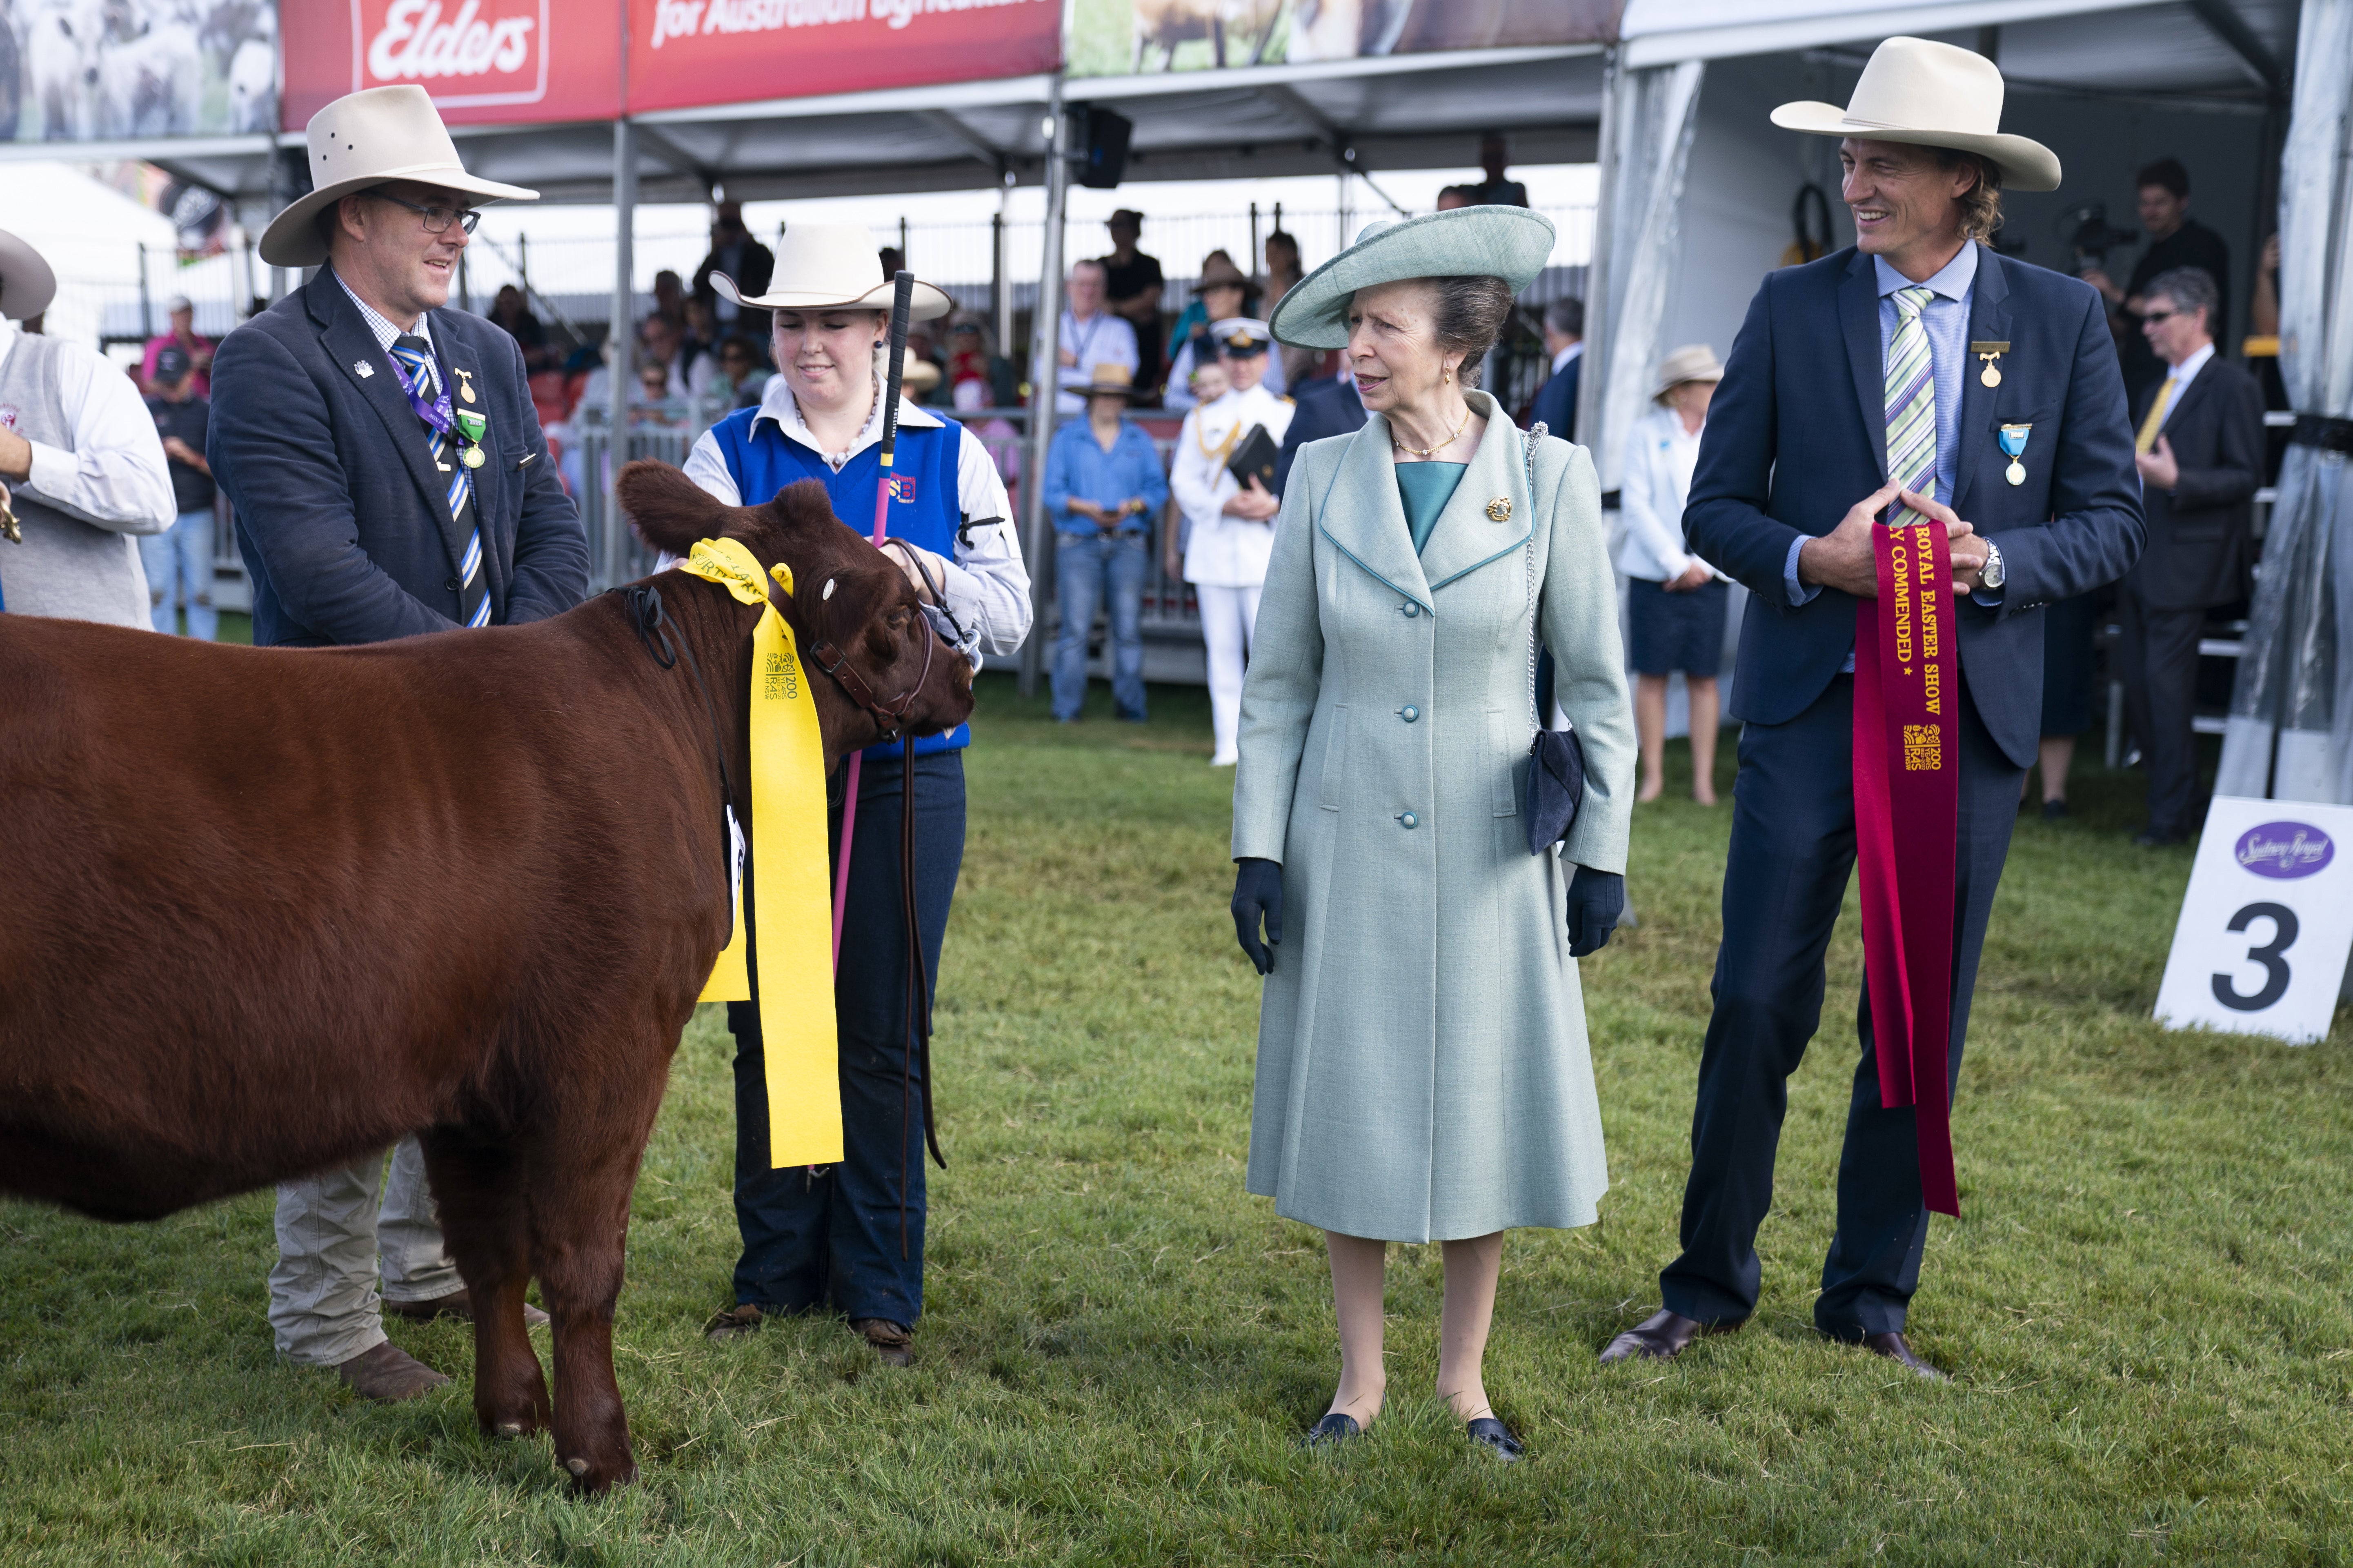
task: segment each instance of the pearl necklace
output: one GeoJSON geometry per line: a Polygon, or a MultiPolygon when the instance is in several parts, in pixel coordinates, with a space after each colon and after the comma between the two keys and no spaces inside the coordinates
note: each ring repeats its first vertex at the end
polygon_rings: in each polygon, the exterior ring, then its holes
{"type": "Polygon", "coordinates": [[[1466,403],[1462,417],[1451,434],[1441,442],[1426,448],[1412,448],[1396,438],[1392,426],[1392,443],[1398,451],[1425,460],[1430,458],[1432,455],[1451,446],[1467,426],[1472,411],[1466,403]]]}

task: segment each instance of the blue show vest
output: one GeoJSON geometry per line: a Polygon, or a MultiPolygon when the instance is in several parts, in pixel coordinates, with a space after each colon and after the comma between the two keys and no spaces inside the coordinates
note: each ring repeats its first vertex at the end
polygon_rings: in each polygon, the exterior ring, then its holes
{"type": "MultiPolygon", "coordinates": [[[[870,537],[881,467],[879,444],[861,449],[837,472],[820,455],[786,435],[772,417],[762,426],[757,408],[736,411],[712,427],[712,436],[744,505],[763,505],[788,484],[813,478],[826,486],[834,512],[863,537],[870,537]]],[[[963,426],[951,423],[934,427],[900,426],[892,468],[893,498],[889,507],[886,533],[953,561],[961,515],[957,477],[963,426]]],[[[920,757],[969,746],[969,725],[960,725],[947,733],[916,739],[913,752],[920,757]]],[[[867,748],[870,758],[898,758],[902,748],[896,742],[867,748]]]]}

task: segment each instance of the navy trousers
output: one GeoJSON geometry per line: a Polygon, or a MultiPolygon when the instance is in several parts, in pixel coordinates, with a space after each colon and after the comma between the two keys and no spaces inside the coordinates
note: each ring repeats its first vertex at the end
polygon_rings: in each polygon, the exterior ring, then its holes
{"type": "MultiPolygon", "coordinates": [[[[911,1327],[920,1315],[926,1188],[922,1120],[923,1063],[907,1061],[906,951],[901,883],[902,763],[869,758],[863,765],[836,994],[845,1152],[841,1163],[828,1167],[770,1169],[764,1056],[757,1002],[730,1004],[738,1127],[734,1196],[744,1249],[733,1277],[735,1300],[774,1314],[834,1310],[852,1319],[877,1318],[911,1327]]],[[[916,902],[928,975],[934,987],[963,851],[965,798],[960,751],[917,757],[914,765],[916,902]]],[[[840,809],[834,805],[830,826],[838,856],[840,809]]]]}
{"type": "MultiPolygon", "coordinates": [[[[1693,1163],[1681,1218],[1682,1254],[1661,1276],[1665,1307],[1707,1323],[1737,1322],[1755,1311],[1761,1280],[1754,1237],[1770,1205],[1774,1163],[1787,1105],[1787,1082],[1818,1028],[1825,985],[1825,953],[1856,856],[1852,774],[1852,677],[1841,675],[1818,701],[1787,724],[1744,726],[1723,903],[1724,934],[1712,985],[1714,1010],[1704,1047],[1692,1134],[1693,1163]]],[[[1837,1220],[1814,1310],[1817,1327],[1840,1340],[1903,1330],[1929,1225],[1918,1175],[1914,1110],[1882,1107],[1866,990],[1857,1007],[1862,1055],[1855,1069],[1837,1187],[1837,1220]]],[[[1964,681],[1960,698],[1960,771],[1949,1066],[1956,1083],[1987,921],[2015,819],[2022,771],[2000,752],[1979,720],[1964,681]]]]}

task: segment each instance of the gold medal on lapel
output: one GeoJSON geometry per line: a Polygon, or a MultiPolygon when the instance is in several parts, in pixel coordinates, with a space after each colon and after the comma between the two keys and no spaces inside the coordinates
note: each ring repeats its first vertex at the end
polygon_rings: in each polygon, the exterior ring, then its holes
{"type": "Polygon", "coordinates": [[[1982,384],[1989,388],[1999,387],[2002,379],[2002,374],[1996,362],[2010,351],[2010,345],[2008,341],[1980,341],[1970,343],[1970,353],[1985,363],[1980,378],[1982,384]]]}
{"type": "MultiPolygon", "coordinates": [[[[466,403],[472,404],[478,401],[476,394],[470,384],[470,373],[464,370],[455,370],[460,381],[459,397],[466,403]]],[[[470,462],[469,466],[480,466],[470,462]]]]}
{"type": "Polygon", "coordinates": [[[469,446],[464,449],[461,459],[466,468],[470,469],[481,468],[486,460],[482,448],[479,446],[469,446]]]}
{"type": "Polygon", "coordinates": [[[1485,504],[1485,514],[1494,522],[1501,523],[1508,521],[1513,513],[1513,502],[1508,496],[1498,496],[1485,504]]]}

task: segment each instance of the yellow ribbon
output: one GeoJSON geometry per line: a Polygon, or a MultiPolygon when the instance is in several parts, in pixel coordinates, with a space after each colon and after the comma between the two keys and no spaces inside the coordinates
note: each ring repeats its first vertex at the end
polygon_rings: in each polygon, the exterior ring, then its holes
{"type": "MultiPolygon", "coordinates": [[[[724,586],[739,602],[765,606],[754,635],[750,692],[750,850],[755,875],[754,910],[765,946],[759,958],[757,987],[767,1092],[771,1168],[838,1163],[844,1155],[830,942],[831,914],[824,752],[817,709],[791,629],[768,597],[765,578],[751,552],[733,538],[699,541],[679,569],[724,586]]],[[[699,1001],[747,1001],[754,997],[739,880],[729,943],[720,955],[699,1001]]],[[[794,591],[790,568],[779,563],[772,574],[787,595],[794,591]]]]}

